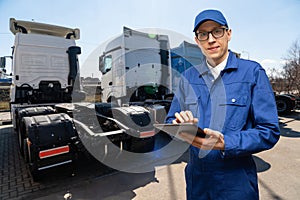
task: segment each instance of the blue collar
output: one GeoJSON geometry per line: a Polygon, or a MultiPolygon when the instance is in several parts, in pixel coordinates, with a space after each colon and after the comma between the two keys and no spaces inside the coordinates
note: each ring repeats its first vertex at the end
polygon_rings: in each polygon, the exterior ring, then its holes
{"type": "MultiPolygon", "coordinates": [[[[236,70],[238,67],[238,59],[235,54],[231,51],[229,49],[229,54],[226,66],[225,67],[222,71],[221,73],[224,73],[226,71],[236,70]]],[[[199,72],[199,73],[201,76],[209,73],[209,68],[207,66],[206,62],[204,62],[200,65],[196,66],[196,67],[199,72]]]]}

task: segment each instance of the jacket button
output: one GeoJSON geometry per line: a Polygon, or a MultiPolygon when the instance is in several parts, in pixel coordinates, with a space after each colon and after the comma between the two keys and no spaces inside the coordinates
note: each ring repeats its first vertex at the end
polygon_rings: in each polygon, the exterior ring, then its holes
{"type": "Polygon", "coordinates": [[[231,102],[234,103],[236,102],[236,99],[233,98],[232,100],[231,98],[231,102]]]}

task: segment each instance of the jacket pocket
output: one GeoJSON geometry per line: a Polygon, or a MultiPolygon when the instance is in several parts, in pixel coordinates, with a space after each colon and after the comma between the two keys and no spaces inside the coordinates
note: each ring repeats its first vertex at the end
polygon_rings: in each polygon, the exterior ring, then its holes
{"type": "Polygon", "coordinates": [[[224,104],[220,104],[220,106],[226,106],[225,108],[226,110],[225,127],[234,130],[242,129],[243,125],[247,122],[246,121],[248,114],[247,109],[248,111],[248,96],[245,94],[232,94],[227,96],[224,104]]]}
{"type": "Polygon", "coordinates": [[[190,110],[193,114],[194,117],[197,117],[198,115],[198,99],[186,99],[185,102],[185,106],[184,110],[190,110]]]}

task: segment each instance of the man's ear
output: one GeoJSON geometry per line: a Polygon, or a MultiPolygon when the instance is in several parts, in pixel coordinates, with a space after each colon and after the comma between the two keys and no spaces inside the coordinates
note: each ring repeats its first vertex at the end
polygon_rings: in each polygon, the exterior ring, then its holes
{"type": "Polygon", "coordinates": [[[228,37],[228,41],[232,40],[231,39],[232,31],[230,28],[227,32],[228,37]]]}

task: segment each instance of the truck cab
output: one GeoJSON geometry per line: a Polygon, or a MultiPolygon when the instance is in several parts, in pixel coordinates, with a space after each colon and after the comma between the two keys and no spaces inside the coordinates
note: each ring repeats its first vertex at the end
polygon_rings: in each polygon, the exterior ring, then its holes
{"type": "Polygon", "coordinates": [[[71,95],[74,90],[80,90],[77,55],[81,53],[80,47],[76,47],[75,40],[80,39],[80,33],[79,29],[74,29],[28,21],[22,21],[11,18],[10,21],[10,31],[15,35],[15,39],[13,49],[12,78],[13,86],[11,89],[11,104],[28,103],[46,103],[71,102],[71,95]]]}
{"type": "Polygon", "coordinates": [[[125,103],[143,101],[150,99],[163,100],[166,96],[172,92],[169,46],[169,40],[167,35],[151,34],[137,31],[124,27],[121,35],[108,43],[104,52],[99,58],[99,69],[102,73],[101,85],[102,91],[102,96],[101,98],[103,102],[111,102],[113,98],[120,105],[125,103]]]}

